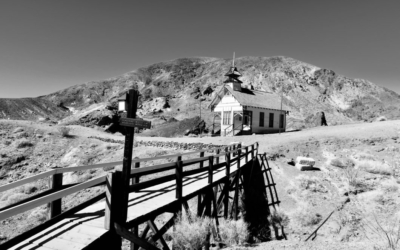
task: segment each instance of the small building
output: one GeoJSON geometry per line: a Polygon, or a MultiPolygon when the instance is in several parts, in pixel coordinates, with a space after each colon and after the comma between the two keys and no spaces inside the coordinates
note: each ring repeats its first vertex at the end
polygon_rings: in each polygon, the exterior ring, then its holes
{"type": "Polygon", "coordinates": [[[211,103],[209,107],[216,115],[221,117],[221,136],[229,136],[257,134],[263,134],[285,132],[286,128],[286,115],[289,113],[284,106],[282,108],[281,97],[276,94],[253,89],[252,85],[243,86],[239,78],[242,74],[233,65],[225,76],[229,78],[224,82],[224,86],[211,103]]]}

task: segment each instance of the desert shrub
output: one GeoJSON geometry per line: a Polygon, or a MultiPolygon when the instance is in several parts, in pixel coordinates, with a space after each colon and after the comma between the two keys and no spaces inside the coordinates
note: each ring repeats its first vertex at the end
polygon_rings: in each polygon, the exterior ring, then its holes
{"type": "Polygon", "coordinates": [[[247,240],[249,236],[248,225],[241,219],[236,221],[234,220],[230,220],[223,219],[219,220],[219,234],[221,238],[222,241],[229,246],[242,244],[247,240]]]}
{"type": "MultiPolygon", "coordinates": [[[[362,210],[360,209],[358,204],[356,202],[352,202],[346,206],[342,209],[340,209],[333,214],[332,219],[336,222],[339,227],[336,233],[340,233],[341,229],[345,227],[348,227],[348,233],[354,232],[362,228],[362,221],[365,217],[362,210]]],[[[344,238],[348,239],[350,235],[349,235],[344,238]]]]}
{"type": "Polygon", "coordinates": [[[400,219],[395,219],[388,221],[383,222],[379,220],[375,214],[373,214],[373,219],[371,220],[365,219],[364,221],[367,228],[368,228],[384,242],[382,249],[386,249],[395,250],[400,249],[400,219]]]}
{"type": "Polygon", "coordinates": [[[23,189],[23,193],[28,194],[30,194],[36,192],[38,189],[37,185],[33,183],[29,183],[29,184],[24,185],[23,189]]]}
{"type": "Polygon", "coordinates": [[[196,250],[197,249],[201,249],[206,244],[207,240],[207,235],[211,234],[212,223],[210,217],[195,217],[190,219],[185,215],[180,215],[176,221],[175,226],[175,230],[171,234],[173,242],[174,249],[181,250],[192,249],[196,250]]]}
{"type": "Polygon", "coordinates": [[[269,219],[272,225],[279,227],[284,226],[282,227],[287,227],[289,224],[290,220],[288,216],[284,212],[279,209],[276,209],[271,212],[269,219]]]}
{"type": "Polygon", "coordinates": [[[63,126],[59,127],[58,130],[59,134],[63,137],[69,137],[70,135],[70,133],[71,129],[67,127],[63,126]]]}
{"type": "Polygon", "coordinates": [[[85,182],[91,179],[92,177],[93,176],[89,173],[84,173],[86,174],[82,174],[77,177],[77,182],[85,182]]]}
{"type": "Polygon", "coordinates": [[[19,127],[15,128],[12,132],[13,133],[17,133],[22,132],[25,130],[21,127],[19,127]]]}
{"type": "Polygon", "coordinates": [[[331,165],[335,167],[342,168],[342,169],[348,167],[354,167],[355,165],[354,161],[350,159],[347,158],[341,159],[336,158],[331,161],[331,165]]]}
{"type": "Polygon", "coordinates": [[[393,173],[393,168],[387,165],[381,165],[380,167],[374,166],[369,163],[362,163],[364,164],[360,164],[359,168],[369,173],[373,174],[388,175],[392,175],[393,173]]]}
{"type": "Polygon", "coordinates": [[[7,173],[6,169],[0,169],[0,178],[6,176],[6,172],[7,173]]]}
{"type": "Polygon", "coordinates": [[[326,187],[323,185],[317,177],[312,177],[305,175],[299,175],[296,179],[297,184],[301,189],[306,190],[313,192],[317,192],[326,193],[327,191],[326,187]]]}
{"type": "Polygon", "coordinates": [[[108,150],[112,149],[112,145],[106,145],[106,149],[108,150]]]}
{"type": "Polygon", "coordinates": [[[320,214],[316,213],[310,209],[309,210],[308,206],[301,206],[293,215],[293,220],[300,224],[300,225],[304,227],[308,226],[312,226],[316,225],[322,220],[322,216],[320,214]]]}
{"type": "Polygon", "coordinates": [[[29,147],[33,146],[33,143],[30,141],[26,139],[20,139],[22,140],[15,141],[15,147],[18,148],[22,148],[29,147]]]}
{"type": "Polygon", "coordinates": [[[19,139],[24,138],[30,137],[28,136],[30,135],[26,132],[19,132],[21,133],[17,133],[15,136],[15,138],[19,139]]]}
{"type": "Polygon", "coordinates": [[[9,205],[14,204],[18,202],[27,198],[28,196],[26,194],[20,193],[15,193],[8,196],[7,201],[7,202],[9,205]]]}
{"type": "Polygon", "coordinates": [[[382,190],[386,193],[397,193],[399,190],[399,186],[395,183],[389,183],[387,184],[383,184],[381,187],[382,190]]]}
{"type": "Polygon", "coordinates": [[[115,167],[113,166],[109,166],[107,167],[103,167],[104,172],[105,171],[109,171],[114,170],[115,167]]]}
{"type": "Polygon", "coordinates": [[[46,209],[40,208],[39,208],[35,210],[30,213],[30,217],[36,218],[38,221],[42,223],[43,222],[47,220],[48,213],[47,213],[46,209]]]}
{"type": "Polygon", "coordinates": [[[358,176],[359,174],[359,170],[353,167],[347,167],[342,170],[344,170],[344,174],[347,180],[349,185],[355,187],[359,186],[359,181],[358,176]]]}
{"type": "Polygon", "coordinates": [[[7,146],[11,144],[11,141],[9,140],[5,140],[4,143],[5,146],[7,146]]]}

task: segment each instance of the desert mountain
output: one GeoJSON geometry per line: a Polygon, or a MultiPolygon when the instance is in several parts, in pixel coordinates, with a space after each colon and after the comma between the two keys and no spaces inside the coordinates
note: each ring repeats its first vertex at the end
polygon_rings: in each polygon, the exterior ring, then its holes
{"type": "MultiPolygon", "coordinates": [[[[152,121],[156,126],[167,122],[172,118],[179,120],[196,116],[200,116],[200,102],[202,117],[208,125],[213,121],[208,106],[225,81],[225,75],[231,65],[231,59],[207,58],[183,58],[166,62],[158,63],[129,72],[123,75],[105,80],[89,82],[84,84],[73,86],[46,96],[30,99],[38,103],[53,103],[40,110],[26,111],[29,107],[20,105],[27,99],[0,100],[0,118],[33,119],[45,115],[52,118],[65,118],[60,122],[69,123],[87,123],[87,119],[100,120],[93,118],[97,114],[111,116],[109,110],[116,106],[117,99],[128,89],[133,86],[141,91],[142,96],[138,115],[152,121]],[[66,107],[71,111],[66,113],[62,107],[66,107]]],[[[351,79],[338,74],[331,70],[321,68],[287,57],[243,57],[235,59],[235,65],[242,74],[241,79],[245,85],[253,85],[255,89],[271,92],[277,95],[283,95],[283,102],[290,111],[288,118],[288,129],[316,126],[318,112],[324,111],[329,125],[350,123],[358,121],[372,121],[384,116],[388,119],[399,119],[399,113],[400,95],[394,92],[362,79],[351,79]]]]}

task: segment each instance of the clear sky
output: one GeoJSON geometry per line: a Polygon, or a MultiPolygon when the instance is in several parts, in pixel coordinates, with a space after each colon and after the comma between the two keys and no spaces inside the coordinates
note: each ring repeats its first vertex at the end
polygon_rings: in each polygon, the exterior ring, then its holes
{"type": "Polygon", "coordinates": [[[1,0],[0,8],[0,97],[32,97],[47,94],[76,84],[113,77],[150,64],[185,57],[206,56],[211,57],[230,58],[234,50],[237,56],[270,56],[285,55],[321,67],[331,69],[340,74],[354,78],[363,78],[400,93],[400,1],[337,0],[333,1],[308,0],[296,1],[261,0],[257,1],[225,1],[219,0],[187,1],[144,0],[130,1],[74,0],[63,1],[45,0],[1,0]]]}

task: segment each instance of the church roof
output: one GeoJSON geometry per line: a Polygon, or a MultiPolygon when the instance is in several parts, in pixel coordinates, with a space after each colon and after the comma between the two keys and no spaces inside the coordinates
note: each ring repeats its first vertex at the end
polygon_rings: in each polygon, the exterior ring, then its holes
{"type": "MultiPolygon", "coordinates": [[[[235,91],[229,86],[224,86],[235,98],[242,106],[248,106],[255,107],[264,108],[268,109],[281,110],[281,97],[275,94],[257,90],[251,90],[243,87],[241,91],[235,91]]],[[[282,110],[288,111],[288,108],[283,103],[282,110]]]]}
{"type": "Polygon", "coordinates": [[[231,67],[229,71],[224,75],[227,76],[234,77],[236,78],[242,76],[242,74],[238,71],[236,67],[231,67]]]}

